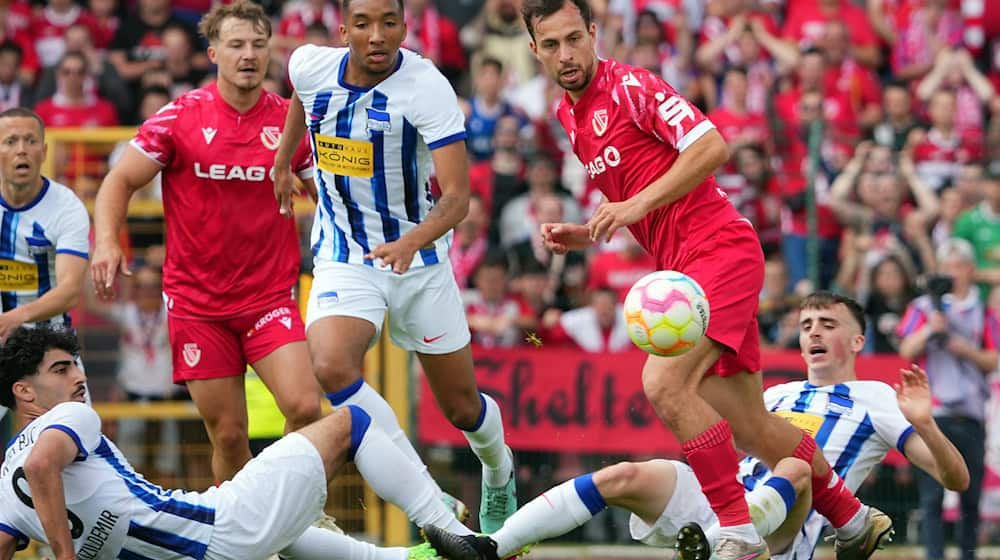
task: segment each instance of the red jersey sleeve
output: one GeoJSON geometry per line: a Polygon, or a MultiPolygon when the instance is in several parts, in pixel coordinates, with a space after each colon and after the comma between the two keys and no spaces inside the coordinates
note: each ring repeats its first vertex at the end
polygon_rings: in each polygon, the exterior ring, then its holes
{"type": "Polygon", "coordinates": [[[639,129],[682,152],[707,132],[715,127],[711,121],[697,108],[690,103],[663,80],[646,71],[630,71],[615,81],[615,90],[612,95],[624,109],[626,118],[630,118],[639,129]]]}
{"type": "Polygon", "coordinates": [[[175,144],[173,134],[176,125],[181,112],[181,107],[175,102],[170,102],[141,125],[131,144],[152,159],[164,166],[168,166],[174,155],[175,144]]]}
{"type": "Polygon", "coordinates": [[[304,135],[293,157],[293,169],[300,178],[306,179],[312,177],[313,163],[311,148],[306,136],[304,135]]]}

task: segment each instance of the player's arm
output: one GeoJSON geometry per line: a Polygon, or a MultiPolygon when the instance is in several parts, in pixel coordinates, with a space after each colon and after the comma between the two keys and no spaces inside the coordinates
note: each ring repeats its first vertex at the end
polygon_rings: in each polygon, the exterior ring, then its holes
{"type": "Polygon", "coordinates": [[[609,241],[616,230],[635,223],[652,211],[680,199],[694,189],[729,159],[729,150],[725,141],[716,129],[712,128],[705,132],[689,146],[682,147],[678,156],[669,170],[637,194],[629,199],[618,203],[604,203],[597,209],[587,225],[591,239],[609,241]]]}
{"type": "Polygon", "coordinates": [[[22,324],[49,319],[68,311],[79,303],[87,264],[86,258],[74,254],[62,253],[56,253],[55,268],[57,281],[56,286],[34,301],[21,305],[7,312],[0,315],[0,340],[5,340],[12,331],[22,324]]]}
{"type": "Polygon", "coordinates": [[[909,460],[929,474],[947,489],[961,492],[968,488],[970,478],[967,466],[962,456],[957,449],[939,428],[932,415],[932,400],[926,373],[917,364],[908,369],[901,370],[901,383],[896,386],[898,405],[907,421],[912,425],[915,433],[909,437],[901,449],[909,460]]]}
{"type": "Polygon", "coordinates": [[[16,539],[11,535],[0,530],[0,560],[9,560],[13,559],[16,548],[16,539]]]}
{"type": "Polygon", "coordinates": [[[150,183],[162,168],[159,163],[141,152],[130,144],[124,151],[122,157],[106,176],[97,194],[94,211],[95,246],[92,257],[91,272],[95,288],[102,297],[110,299],[114,296],[113,284],[117,274],[130,275],[118,238],[120,229],[125,222],[128,204],[134,193],[139,189],[150,183]]]}
{"type": "Polygon", "coordinates": [[[431,151],[432,158],[441,194],[433,207],[422,222],[395,241],[377,246],[364,258],[373,259],[381,259],[384,265],[391,266],[395,273],[401,274],[408,270],[414,254],[421,248],[429,246],[459,223],[468,212],[470,193],[468,178],[468,160],[465,141],[458,140],[439,147],[431,151]]]}
{"type": "Polygon", "coordinates": [[[57,560],[73,560],[75,556],[66,505],[62,475],[63,469],[74,461],[79,453],[79,448],[68,433],[58,429],[46,429],[39,436],[23,467],[30,488],[35,510],[45,532],[48,542],[57,560]]]}
{"type": "MultiPolygon", "coordinates": [[[[292,159],[305,133],[305,114],[303,105],[297,94],[293,91],[284,126],[278,148],[275,154],[274,165],[274,193],[279,205],[279,212],[285,216],[292,216],[292,205],[291,200],[295,187],[291,169],[292,159]]],[[[310,193],[316,193],[315,185],[311,186],[310,193]]]]}

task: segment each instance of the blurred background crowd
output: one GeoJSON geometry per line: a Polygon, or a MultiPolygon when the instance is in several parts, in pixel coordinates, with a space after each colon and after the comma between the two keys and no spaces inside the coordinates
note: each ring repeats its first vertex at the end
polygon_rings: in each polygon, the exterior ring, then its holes
{"type": "MultiPolygon", "coordinates": [[[[716,174],[720,186],[757,228],[767,261],[758,323],[765,346],[797,349],[796,299],[816,288],[832,288],[860,299],[870,317],[866,353],[899,353],[901,341],[929,316],[910,305],[939,272],[954,278],[934,300],[936,310],[967,301],[984,320],[985,337],[968,343],[981,349],[1000,339],[1000,30],[1000,2],[985,0],[593,0],[600,53],[659,74],[710,117],[730,144],[732,159],[716,174]]],[[[616,352],[632,349],[618,307],[631,284],[656,266],[626,231],[590,252],[550,255],[536,235],[540,222],[585,221],[601,199],[551,111],[562,92],[539,72],[519,13],[520,0],[403,0],[409,34],[404,46],[432,59],[454,85],[466,114],[472,198],[468,215],[456,229],[451,254],[456,278],[464,290],[475,345],[490,348],[532,345],[532,333],[548,347],[576,348],[588,352],[616,352]]],[[[0,0],[0,108],[33,107],[49,127],[135,126],[178,95],[215,79],[195,27],[210,0],[58,0],[38,1],[0,0]]],[[[92,301],[78,313],[77,324],[115,324],[122,336],[109,343],[91,338],[89,348],[110,344],[120,373],[116,390],[139,400],[171,397],[169,354],[155,366],[127,366],[169,352],[158,295],[163,252],[158,215],[132,215],[127,237],[139,267],[126,302],[109,309],[92,301]]],[[[340,46],[338,2],[318,0],[264,0],[275,30],[267,89],[289,96],[286,63],[294,47],[306,43],[340,46]]],[[[53,174],[89,203],[117,150],[57,145],[53,174]]],[[[873,479],[871,487],[891,485],[905,512],[915,484],[904,466],[873,479]]],[[[300,212],[304,273],[309,271],[308,237],[311,213],[300,212]]],[[[960,341],[941,347],[960,361],[967,358],[960,341]]],[[[142,196],[154,205],[160,196],[154,184],[142,196]]],[[[597,540],[624,538],[628,532],[610,530],[597,540]]],[[[994,393],[986,374],[972,383],[994,393]]]]}

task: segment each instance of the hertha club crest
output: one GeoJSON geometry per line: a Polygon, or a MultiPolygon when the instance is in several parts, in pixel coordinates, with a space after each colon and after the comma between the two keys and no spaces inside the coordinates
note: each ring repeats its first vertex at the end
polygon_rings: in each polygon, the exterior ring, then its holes
{"type": "Polygon", "coordinates": [[[264,126],[260,134],[260,139],[263,145],[270,150],[276,150],[280,142],[281,132],[279,127],[271,126],[264,126]]]}
{"type": "Polygon", "coordinates": [[[594,112],[592,118],[592,123],[594,131],[598,136],[602,136],[606,132],[608,123],[607,109],[601,109],[594,112]]]}

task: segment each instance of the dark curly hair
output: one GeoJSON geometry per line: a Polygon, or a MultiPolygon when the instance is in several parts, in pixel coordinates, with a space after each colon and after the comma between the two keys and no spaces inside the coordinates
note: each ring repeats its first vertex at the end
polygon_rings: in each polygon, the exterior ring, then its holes
{"type": "Polygon", "coordinates": [[[63,330],[56,330],[49,327],[39,327],[35,328],[19,327],[10,336],[0,349],[0,405],[13,409],[16,403],[13,394],[13,387],[16,382],[36,374],[46,352],[53,349],[62,350],[77,358],[80,348],[76,337],[70,332],[63,330]]]}

